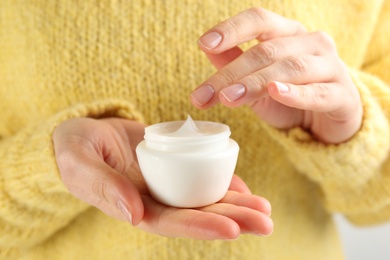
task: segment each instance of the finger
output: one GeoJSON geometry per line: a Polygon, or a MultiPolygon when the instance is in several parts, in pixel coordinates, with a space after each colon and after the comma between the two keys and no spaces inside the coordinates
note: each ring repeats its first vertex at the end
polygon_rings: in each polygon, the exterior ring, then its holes
{"type": "Polygon", "coordinates": [[[338,54],[335,45],[331,37],[327,34],[323,32],[316,32],[297,36],[280,38],[270,40],[254,46],[225,66],[199,86],[192,94],[192,98],[194,105],[200,108],[206,108],[219,103],[218,94],[221,89],[232,84],[242,78],[271,65],[278,61],[294,56],[305,55],[312,55],[317,56],[321,55],[338,54]]]}
{"type": "Polygon", "coordinates": [[[251,192],[247,185],[245,183],[241,178],[234,174],[230,185],[229,190],[235,191],[241,193],[247,194],[251,194],[251,192]]]}
{"type": "Polygon", "coordinates": [[[232,107],[238,106],[244,104],[251,103],[267,96],[268,92],[267,87],[269,83],[273,81],[286,82],[293,84],[298,84],[302,85],[314,82],[330,82],[334,81],[339,73],[341,67],[338,60],[337,60],[332,57],[328,57],[308,55],[302,55],[300,56],[292,56],[276,62],[269,66],[252,74],[242,78],[235,83],[227,87],[222,89],[219,93],[220,102],[227,106],[232,107]]]}
{"type": "Polygon", "coordinates": [[[88,150],[88,155],[82,153],[77,153],[71,150],[65,149],[70,152],[56,154],[57,160],[60,169],[62,180],[71,192],[80,199],[98,208],[107,214],[118,219],[126,220],[133,224],[139,223],[143,215],[143,204],[139,192],[132,182],[109,166],[105,163],[90,156],[94,153],[88,150]]]}
{"type": "Polygon", "coordinates": [[[127,165],[132,161],[129,168],[122,172],[121,173],[131,180],[131,181],[137,188],[141,194],[147,194],[149,193],[138,163],[138,159],[135,150],[138,144],[143,140],[145,125],[138,122],[124,119],[113,119],[115,120],[108,119],[104,119],[107,121],[114,121],[116,123],[116,129],[122,137],[123,140],[127,140],[129,145],[124,148],[123,151],[125,160],[127,160],[127,165]]]}
{"type": "Polygon", "coordinates": [[[268,87],[268,92],[273,99],[287,106],[297,108],[303,110],[310,110],[314,112],[327,112],[336,110],[348,101],[348,95],[344,94],[344,87],[336,83],[315,83],[304,85],[296,85],[287,83],[275,82],[271,82],[268,87]],[[347,97],[342,99],[336,97],[347,97]]]}
{"type": "Polygon", "coordinates": [[[249,208],[262,212],[267,215],[269,216],[271,213],[271,205],[269,201],[264,198],[261,197],[248,194],[244,194],[232,191],[228,191],[224,198],[219,201],[219,203],[227,203],[235,205],[249,208]]]}
{"type": "Polygon", "coordinates": [[[223,67],[231,62],[240,56],[243,52],[239,47],[232,47],[234,48],[225,51],[221,53],[215,54],[210,53],[206,53],[206,55],[213,65],[218,69],[222,68],[223,67]]]}
{"type": "Polygon", "coordinates": [[[307,125],[305,118],[308,114],[303,110],[295,109],[285,105],[277,101],[270,97],[266,97],[250,104],[251,109],[263,120],[273,127],[279,129],[290,129],[302,125],[302,122],[304,122],[303,127],[307,125]]]}
{"type": "Polygon", "coordinates": [[[251,8],[244,11],[231,18],[224,21],[210,29],[205,34],[200,37],[199,44],[202,50],[209,53],[220,53],[232,48],[242,43],[255,39],[262,41],[268,40],[274,38],[297,35],[306,31],[303,25],[296,21],[285,18],[277,14],[261,8],[251,8]]]}
{"type": "Polygon", "coordinates": [[[234,239],[238,237],[240,233],[240,228],[236,222],[224,216],[217,214],[205,212],[193,209],[180,209],[171,207],[167,207],[158,203],[148,196],[142,196],[145,207],[145,211],[144,218],[138,226],[144,230],[156,234],[169,237],[183,237],[206,240],[223,239],[234,239]]]}
{"type": "Polygon", "coordinates": [[[233,61],[218,73],[221,74],[227,74],[226,76],[214,75],[223,79],[228,79],[231,81],[224,81],[223,84],[228,84],[235,80],[251,73],[267,67],[280,60],[285,59],[291,56],[309,55],[320,56],[322,55],[337,54],[336,46],[332,38],[325,32],[317,31],[319,32],[309,33],[303,35],[273,39],[258,44],[252,47],[244,53],[237,59],[233,61]]]}
{"type": "Polygon", "coordinates": [[[271,218],[266,214],[262,212],[248,208],[225,203],[218,203],[209,206],[201,208],[200,210],[224,216],[235,221],[239,225],[241,233],[249,233],[261,235],[271,235],[273,228],[273,222],[271,218]]]}
{"type": "Polygon", "coordinates": [[[340,83],[315,83],[304,85],[300,85],[286,84],[278,82],[272,82],[269,86],[269,92],[271,97],[278,102],[287,106],[294,107],[304,110],[309,110],[320,113],[326,113],[327,116],[321,117],[316,119],[311,116],[307,116],[304,124],[310,126],[310,131],[314,133],[320,133],[315,135],[317,139],[325,143],[337,143],[348,140],[351,134],[347,131],[340,131],[340,129],[359,129],[362,121],[350,117],[351,110],[356,114],[361,114],[361,108],[356,100],[359,99],[358,93],[349,91],[345,86],[340,83]]]}

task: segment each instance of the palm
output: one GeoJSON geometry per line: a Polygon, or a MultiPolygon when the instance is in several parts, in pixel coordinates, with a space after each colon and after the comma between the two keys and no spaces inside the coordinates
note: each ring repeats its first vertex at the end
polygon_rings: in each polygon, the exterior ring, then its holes
{"type": "Polygon", "coordinates": [[[181,209],[166,206],[155,201],[150,195],[138,166],[135,151],[137,144],[143,139],[144,125],[128,120],[112,118],[99,120],[87,119],[74,119],[64,123],[57,128],[53,136],[58,164],[63,181],[70,191],[78,198],[100,209],[108,215],[123,220],[127,219],[140,228],[149,232],[165,236],[188,237],[199,239],[206,239],[235,238],[242,233],[251,233],[268,234],[272,232],[273,223],[269,217],[270,211],[269,202],[263,198],[251,195],[246,185],[237,177],[233,178],[229,191],[221,201],[212,205],[195,209],[181,209]],[[122,207],[118,207],[118,201],[121,202],[122,207]],[[122,210],[124,205],[127,210],[122,210]]]}
{"type": "MultiPolygon", "coordinates": [[[[255,229],[259,233],[268,233],[270,228],[267,214],[266,216],[262,211],[269,211],[264,204],[264,199],[251,195],[245,184],[236,176],[232,180],[230,189],[224,198],[220,201],[216,203],[205,207],[194,209],[184,209],[171,207],[161,204],[154,200],[147,189],[135,156],[135,147],[141,141],[144,132],[143,128],[131,121],[114,119],[107,120],[120,134],[124,138],[123,143],[129,144],[126,150],[131,151],[133,160],[125,161],[126,166],[120,168],[128,169],[126,175],[135,185],[142,196],[142,200],[144,204],[144,214],[143,218],[138,226],[147,231],[167,236],[176,236],[197,238],[197,239],[233,238],[237,236],[241,233],[252,233],[255,229]]],[[[123,149],[119,148],[113,150],[122,151],[123,149]]]]}

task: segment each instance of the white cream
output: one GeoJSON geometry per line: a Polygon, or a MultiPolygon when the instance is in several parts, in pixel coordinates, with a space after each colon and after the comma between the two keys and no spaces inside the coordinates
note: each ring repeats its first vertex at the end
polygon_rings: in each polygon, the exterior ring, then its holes
{"type": "Polygon", "coordinates": [[[174,132],[170,134],[170,136],[181,137],[202,136],[203,134],[202,132],[196,124],[192,119],[190,115],[188,115],[188,118],[180,128],[174,132]]]}
{"type": "Polygon", "coordinates": [[[146,127],[145,132],[145,140],[138,145],[136,151],[141,170],[151,195],[158,201],[171,206],[188,208],[203,206],[214,203],[224,196],[230,184],[233,175],[237,160],[239,148],[237,143],[229,137],[231,133],[228,126],[220,123],[204,121],[193,121],[189,115],[186,121],[176,121],[160,123],[146,127]]]}

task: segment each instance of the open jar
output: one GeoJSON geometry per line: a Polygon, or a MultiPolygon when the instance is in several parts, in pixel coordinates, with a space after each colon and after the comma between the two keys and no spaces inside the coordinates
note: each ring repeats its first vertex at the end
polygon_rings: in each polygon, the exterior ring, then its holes
{"type": "Polygon", "coordinates": [[[190,208],[205,206],[219,201],[226,194],[233,176],[237,161],[239,149],[238,144],[229,137],[231,133],[228,126],[220,123],[204,121],[193,121],[189,115],[187,121],[176,121],[160,123],[146,127],[144,139],[136,148],[139,165],[149,191],[154,199],[164,204],[175,207],[190,208]]]}

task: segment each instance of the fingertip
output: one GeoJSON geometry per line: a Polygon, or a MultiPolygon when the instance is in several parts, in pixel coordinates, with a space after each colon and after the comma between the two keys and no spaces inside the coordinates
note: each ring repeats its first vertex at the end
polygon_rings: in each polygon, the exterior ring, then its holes
{"type": "Polygon", "coordinates": [[[268,87],[268,91],[271,96],[276,95],[284,95],[290,92],[290,86],[286,84],[281,82],[274,81],[270,83],[268,87]]]}
{"type": "Polygon", "coordinates": [[[206,52],[209,52],[213,50],[220,45],[223,39],[221,33],[214,31],[210,31],[201,36],[198,42],[199,45],[202,50],[206,52]]]}
{"type": "Polygon", "coordinates": [[[132,216],[132,225],[136,226],[137,225],[140,223],[143,218],[144,214],[144,206],[141,199],[136,199],[138,200],[132,201],[130,208],[131,208],[132,216]]]}
{"type": "Polygon", "coordinates": [[[133,219],[132,214],[129,209],[127,205],[127,203],[120,199],[117,202],[117,208],[121,211],[123,216],[127,221],[128,222],[129,222],[132,226],[134,222],[133,219]]]}
{"type": "Polygon", "coordinates": [[[241,230],[239,224],[232,220],[231,219],[231,223],[224,228],[224,229],[219,232],[218,236],[220,239],[229,240],[235,240],[240,236],[241,232],[241,230]]]}
{"type": "Polygon", "coordinates": [[[261,235],[264,236],[269,236],[273,233],[274,227],[274,223],[272,219],[268,217],[267,221],[266,222],[265,220],[266,224],[265,223],[261,232],[261,235]]]}
{"type": "Polygon", "coordinates": [[[268,86],[268,94],[276,101],[287,106],[291,107],[295,107],[297,104],[297,94],[295,90],[293,89],[294,85],[280,82],[272,81],[268,86]]]}
{"type": "Polygon", "coordinates": [[[248,233],[253,234],[259,236],[265,237],[269,236],[273,233],[274,227],[274,223],[272,219],[270,217],[263,213],[259,213],[260,218],[259,219],[253,228],[254,229],[250,232],[248,233]]]}
{"type": "Polygon", "coordinates": [[[229,93],[228,92],[227,88],[219,92],[218,97],[220,103],[227,107],[233,108],[242,105],[243,101],[241,97],[246,93],[237,93],[237,96],[240,95],[239,97],[233,97],[233,94],[229,93]]]}
{"type": "Polygon", "coordinates": [[[271,204],[267,199],[263,198],[262,199],[263,207],[263,211],[266,215],[271,216],[272,208],[271,204]]]}
{"type": "Polygon", "coordinates": [[[193,234],[192,238],[200,239],[205,240],[235,240],[239,237],[241,233],[241,229],[239,224],[233,220],[222,216],[216,216],[212,219],[208,219],[206,226],[203,220],[199,223],[192,223],[192,225],[200,225],[193,229],[198,229],[193,234]]]}
{"type": "Polygon", "coordinates": [[[204,104],[203,106],[191,93],[190,97],[190,101],[194,107],[195,106],[198,109],[203,110],[207,108],[204,104]]]}
{"type": "Polygon", "coordinates": [[[197,239],[215,240],[219,239],[226,240],[234,240],[238,238],[241,233],[241,229],[239,223],[232,219],[228,217],[220,215],[217,213],[212,214],[210,211],[211,215],[207,218],[197,218],[191,222],[192,228],[194,232],[193,233],[197,239]]]}
{"type": "Polygon", "coordinates": [[[129,223],[133,225],[138,225],[143,218],[144,212],[144,205],[140,194],[138,190],[130,180],[123,176],[119,176],[124,179],[119,182],[117,186],[116,186],[118,194],[117,207],[122,213],[122,214],[129,223]]]}
{"type": "Polygon", "coordinates": [[[239,100],[240,99],[245,95],[246,91],[246,89],[244,85],[240,84],[234,84],[232,85],[222,89],[219,94],[220,95],[220,99],[223,99],[229,102],[230,103],[234,103],[234,102],[239,100]]]}
{"type": "Polygon", "coordinates": [[[192,103],[198,108],[202,109],[207,108],[207,107],[213,99],[215,95],[215,91],[214,87],[208,84],[204,84],[206,85],[202,85],[196,89],[192,92],[190,98],[192,103]]]}
{"type": "Polygon", "coordinates": [[[235,191],[237,192],[251,195],[252,194],[249,188],[243,180],[238,176],[234,174],[232,178],[231,184],[230,185],[229,190],[235,191]]]}

